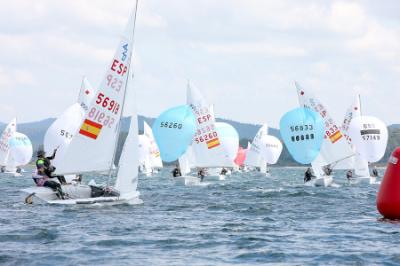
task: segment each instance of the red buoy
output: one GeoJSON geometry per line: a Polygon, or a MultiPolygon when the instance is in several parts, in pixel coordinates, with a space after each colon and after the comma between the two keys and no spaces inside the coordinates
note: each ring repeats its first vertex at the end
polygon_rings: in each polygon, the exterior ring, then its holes
{"type": "Polygon", "coordinates": [[[395,149],[389,159],[386,171],[380,186],[377,197],[377,209],[385,218],[390,219],[400,219],[400,147],[395,149]]]}

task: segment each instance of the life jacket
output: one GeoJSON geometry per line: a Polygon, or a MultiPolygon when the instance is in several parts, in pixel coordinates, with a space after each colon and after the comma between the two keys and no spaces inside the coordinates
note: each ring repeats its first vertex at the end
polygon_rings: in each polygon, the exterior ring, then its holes
{"type": "Polygon", "coordinates": [[[37,186],[43,186],[44,184],[48,179],[49,178],[45,175],[40,175],[37,170],[34,170],[32,174],[32,177],[37,186]]]}

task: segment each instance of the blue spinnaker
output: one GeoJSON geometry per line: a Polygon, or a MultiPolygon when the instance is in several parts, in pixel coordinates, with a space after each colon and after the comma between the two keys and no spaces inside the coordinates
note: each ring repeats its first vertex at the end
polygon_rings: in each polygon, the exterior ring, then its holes
{"type": "Polygon", "coordinates": [[[280,120],[280,134],[289,152],[294,160],[302,164],[308,164],[315,160],[320,151],[324,136],[324,123],[321,116],[317,113],[307,108],[296,108],[286,113],[280,120]]]}
{"type": "Polygon", "coordinates": [[[190,107],[187,105],[183,105],[168,109],[159,116],[154,123],[152,128],[155,139],[159,148],[162,160],[166,162],[172,162],[176,160],[184,154],[191,143],[195,134],[196,126],[195,118],[190,107]]]}

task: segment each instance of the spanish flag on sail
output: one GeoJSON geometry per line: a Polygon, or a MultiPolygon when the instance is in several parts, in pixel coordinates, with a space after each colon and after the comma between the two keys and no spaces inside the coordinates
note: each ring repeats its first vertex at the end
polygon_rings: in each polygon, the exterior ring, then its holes
{"type": "Polygon", "coordinates": [[[208,149],[211,149],[220,145],[220,143],[219,138],[214,138],[216,139],[213,139],[209,141],[206,142],[208,149]]]}
{"type": "Polygon", "coordinates": [[[332,143],[334,143],[338,141],[342,136],[342,135],[340,131],[336,131],[336,132],[332,134],[329,138],[332,143]]]}
{"type": "Polygon", "coordinates": [[[84,123],[83,124],[80,129],[79,133],[85,136],[93,139],[97,139],[102,127],[102,125],[92,121],[85,119],[84,123]]]}

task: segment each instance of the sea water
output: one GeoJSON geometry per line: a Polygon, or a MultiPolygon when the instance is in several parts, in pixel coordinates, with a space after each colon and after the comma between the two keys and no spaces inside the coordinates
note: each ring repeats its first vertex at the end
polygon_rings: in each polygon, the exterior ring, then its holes
{"type": "MultiPolygon", "coordinates": [[[[337,172],[335,181],[339,186],[326,188],[303,186],[304,168],[271,168],[271,178],[255,173],[234,173],[223,181],[208,181],[198,186],[177,185],[168,168],[151,177],[140,176],[139,187],[144,204],[133,206],[56,206],[45,204],[36,199],[33,205],[24,205],[24,194],[18,190],[33,185],[29,172],[20,177],[0,176],[0,264],[5,265],[252,265],[256,264],[309,265],[366,265],[381,264],[400,265],[400,224],[382,220],[375,206],[378,185],[348,185],[343,172],[337,172]]],[[[86,175],[87,182],[92,177],[86,175]]]]}

